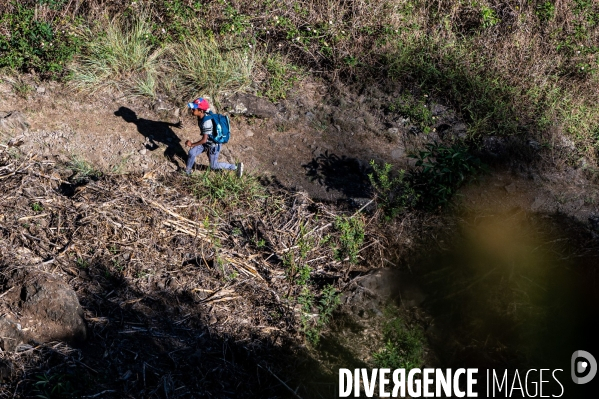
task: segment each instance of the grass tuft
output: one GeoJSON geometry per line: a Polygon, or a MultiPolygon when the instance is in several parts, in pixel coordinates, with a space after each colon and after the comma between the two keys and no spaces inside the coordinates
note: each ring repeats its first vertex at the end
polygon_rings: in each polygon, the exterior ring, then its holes
{"type": "Polygon", "coordinates": [[[255,62],[254,52],[249,47],[245,48],[235,47],[226,43],[219,43],[213,38],[200,38],[193,36],[187,40],[170,48],[169,53],[172,58],[170,65],[170,70],[181,93],[190,98],[200,93],[206,93],[215,98],[217,94],[224,92],[242,91],[248,88],[252,81],[252,74],[255,62]]]}
{"type": "Polygon", "coordinates": [[[146,13],[142,13],[130,20],[121,17],[112,19],[108,22],[104,32],[87,32],[88,45],[86,53],[80,56],[71,67],[71,83],[77,88],[94,91],[102,87],[109,86],[122,91],[129,95],[143,95],[151,97],[156,96],[156,82],[161,63],[161,59],[164,49],[154,44],[151,24],[146,13]]]}

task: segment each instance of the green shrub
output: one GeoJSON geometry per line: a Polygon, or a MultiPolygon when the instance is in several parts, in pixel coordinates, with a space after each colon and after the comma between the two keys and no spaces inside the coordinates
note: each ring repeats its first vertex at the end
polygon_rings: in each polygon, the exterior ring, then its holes
{"type": "Polygon", "coordinates": [[[12,2],[14,10],[10,13],[5,13],[0,16],[0,26],[6,29],[0,31],[0,68],[6,67],[21,71],[35,70],[44,76],[57,78],[62,76],[66,64],[80,49],[83,41],[71,31],[73,22],[68,20],[56,21],[46,21],[38,19],[34,8],[18,2],[12,2]]]}
{"type": "Polygon", "coordinates": [[[382,209],[386,218],[391,219],[411,208],[416,205],[419,197],[410,185],[408,181],[404,179],[405,175],[405,171],[401,169],[395,177],[391,177],[392,171],[392,165],[385,163],[381,168],[371,159],[370,164],[373,169],[373,173],[368,174],[369,179],[375,192],[377,205],[382,209]]]}
{"type": "Polygon", "coordinates": [[[329,322],[333,313],[340,303],[339,292],[331,285],[326,285],[321,292],[316,307],[317,314],[313,314],[316,299],[314,295],[305,285],[297,298],[297,302],[300,306],[300,317],[301,329],[308,342],[314,345],[318,344],[321,332],[329,322]]]}
{"type": "Polygon", "coordinates": [[[536,14],[541,21],[546,22],[547,22],[553,19],[555,15],[555,5],[550,1],[546,1],[536,6],[536,14]]]}
{"type": "Polygon", "coordinates": [[[455,144],[450,147],[437,143],[429,143],[425,145],[425,150],[410,156],[416,159],[416,169],[409,174],[412,186],[418,195],[420,201],[420,205],[427,209],[433,209],[447,204],[459,187],[485,168],[480,159],[470,154],[468,147],[462,144],[455,144]]]}
{"type": "Polygon", "coordinates": [[[496,12],[491,8],[486,6],[482,6],[480,11],[482,20],[482,24],[483,28],[488,28],[496,25],[501,21],[497,16],[496,12]]]}
{"type": "Polygon", "coordinates": [[[73,384],[73,377],[62,373],[51,374],[48,372],[41,373],[34,376],[33,390],[32,394],[36,394],[35,398],[46,399],[55,399],[74,398],[79,397],[80,392],[76,390],[73,384]]]}
{"type": "Polygon", "coordinates": [[[192,190],[198,198],[204,199],[212,203],[216,202],[224,206],[224,210],[241,204],[251,204],[255,200],[265,198],[267,194],[265,189],[256,178],[246,175],[241,179],[234,173],[223,170],[209,170],[199,173],[193,173],[190,178],[192,183],[192,190]]]}
{"type": "Polygon", "coordinates": [[[272,101],[277,101],[286,98],[288,92],[292,89],[294,84],[300,79],[299,68],[283,57],[275,54],[267,56],[264,62],[265,68],[268,73],[268,77],[263,94],[272,101]]]}
{"type": "Polygon", "coordinates": [[[384,323],[383,334],[386,345],[372,356],[377,367],[396,369],[401,368],[410,369],[422,366],[423,359],[425,338],[421,330],[417,327],[408,327],[401,318],[396,317],[384,323]]]}
{"type": "Polygon", "coordinates": [[[365,234],[364,231],[364,220],[358,215],[350,217],[340,216],[336,217],[334,224],[335,229],[340,233],[338,240],[338,244],[335,250],[335,256],[337,260],[342,261],[346,259],[353,263],[358,263],[358,253],[364,241],[365,234]]]}
{"type": "Polygon", "coordinates": [[[426,134],[431,133],[431,126],[434,122],[432,111],[427,106],[425,99],[418,100],[415,96],[409,95],[403,95],[392,104],[389,106],[389,110],[393,112],[397,112],[403,116],[409,118],[411,122],[417,126],[420,130],[426,134]]]}

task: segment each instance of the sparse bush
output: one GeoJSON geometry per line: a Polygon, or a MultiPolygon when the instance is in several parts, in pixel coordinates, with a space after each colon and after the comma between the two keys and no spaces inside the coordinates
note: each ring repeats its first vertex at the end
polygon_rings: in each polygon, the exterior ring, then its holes
{"type": "Polygon", "coordinates": [[[434,122],[433,115],[426,103],[425,99],[418,100],[414,95],[406,95],[404,94],[392,104],[389,107],[389,111],[398,113],[405,117],[409,118],[411,122],[415,124],[420,130],[426,134],[431,133],[431,127],[434,122]]]}
{"type": "Polygon", "coordinates": [[[385,163],[381,168],[372,159],[370,164],[373,169],[373,173],[368,174],[369,179],[375,191],[377,204],[383,211],[387,219],[391,219],[415,206],[418,201],[419,197],[406,179],[404,170],[400,170],[396,176],[392,178],[392,165],[385,163]]]}
{"type": "Polygon", "coordinates": [[[43,373],[35,376],[35,382],[33,385],[33,393],[36,398],[45,399],[60,399],[73,398],[77,397],[79,392],[75,389],[71,381],[72,378],[66,374],[53,374],[43,373]]]}
{"type": "Polygon", "coordinates": [[[410,369],[420,367],[423,361],[424,347],[425,338],[421,330],[417,327],[408,327],[402,319],[397,316],[387,321],[383,329],[383,335],[386,342],[385,346],[372,356],[377,367],[396,369],[401,368],[410,369]]]}
{"type": "Polygon", "coordinates": [[[491,8],[486,6],[482,6],[480,11],[481,13],[482,20],[482,24],[483,28],[488,28],[497,25],[500,21],[500,20],[497,16],[496,12],[491,8]]]}
{"type": "Polygon", "coordinates": [[[255,200],[265,198],[267,195],[265,189],[256,178],[247,175],[240,179],[233,173],[223,170],[215,171],[207,170],[200,173],[195,173],[191,175],[192,189],[196,196],[206,199],[211,203],[217,203],[226,210],[230,207],[235,207],[241,204],[252,204],[255,200]]]}
{"type": "Polygon", "coordinates": [[[536,6],[536,14],[542,22],[547,22],[553,19],[555,15],[555,5],[550,1],[546,1],[536,6]]]}
{"type": "Polygon", "coordinates": [[[277,101],[285,98],[293,86],[300,78],[299,68],[283,57],[275,54],[267,56],[264,62],[265,68],[267,72],[267,81],[265,84],[265,89],[263,94],[272,101],[277,101]]]}
{"type": "Polygon", "coordinates": [[[301,292],[297,298],[297,302],[300,306],[300,316],[301,328],[308,342],[314,345],[318,344],[322,330],[326,327],[331,318],[333,313],[340,303],[339,294],[335,288],[331,285],[327,285],[322,290],[316,307],[317,313],[313,313],[316,299],[314,295],[307,287],[303,287],[301,292]]]}
{"type": "Polygon", "coordinates": [[[337,260],[342,261],[347,260],[352,263],[358,263],[358,253],[364,241],[364,222],[359,214],[351,217],[346,217],[342,216],[336,217],[334,225],[335,229],[340,233],[335,251],[335,256],[337,260]]]}

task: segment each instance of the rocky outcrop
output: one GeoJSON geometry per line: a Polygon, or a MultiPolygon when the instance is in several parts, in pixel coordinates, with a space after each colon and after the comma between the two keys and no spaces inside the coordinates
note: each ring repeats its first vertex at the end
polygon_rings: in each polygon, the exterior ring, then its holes
{"type": "Polygon", "coordinates": [[[258,97],[254,95],[243,93],[237,93],[232,95],[224,97],[222,101],[223,109],[232,114],[237,114],[262,118],[271,118],[275,117],[278,111],[276,106],[264,98],[258,97]]]}
{"type": "Polygon", "coordinates": [[[30,340],[38,342],[47,342],[57,340],[68,341],[80,341],[86,339],[86,327],[81,306],[75,293],[65,282],[47,273],[29,267],[20,267],[5,275],[0,280],[2,291],[0,302],[0,314],[5,314],[0,320],[0,344],[4,350],[14,351],[20,343],[30,340]]]}
{"type": "Polygon", "coordinates": [[[17,135],[22,134],[27,132],[29,128],[29,125],[25,117],[21,112],[17,111],[0,111],[0,133],[6,133],[10,135],[17,135]]]}

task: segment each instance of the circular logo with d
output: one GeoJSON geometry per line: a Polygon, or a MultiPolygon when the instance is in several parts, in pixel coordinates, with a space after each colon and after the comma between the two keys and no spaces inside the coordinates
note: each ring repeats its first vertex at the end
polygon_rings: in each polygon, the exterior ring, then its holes
{"type": "Polygon", "coordinates": [[[595,376],[597,372],[597,363],[595,358],[588,352],[581,350],[577,350],[579,351],[574,352],[571,358],[571,374],[573,382],[577,384],[585,384],[591,381],[595,376]]]}

